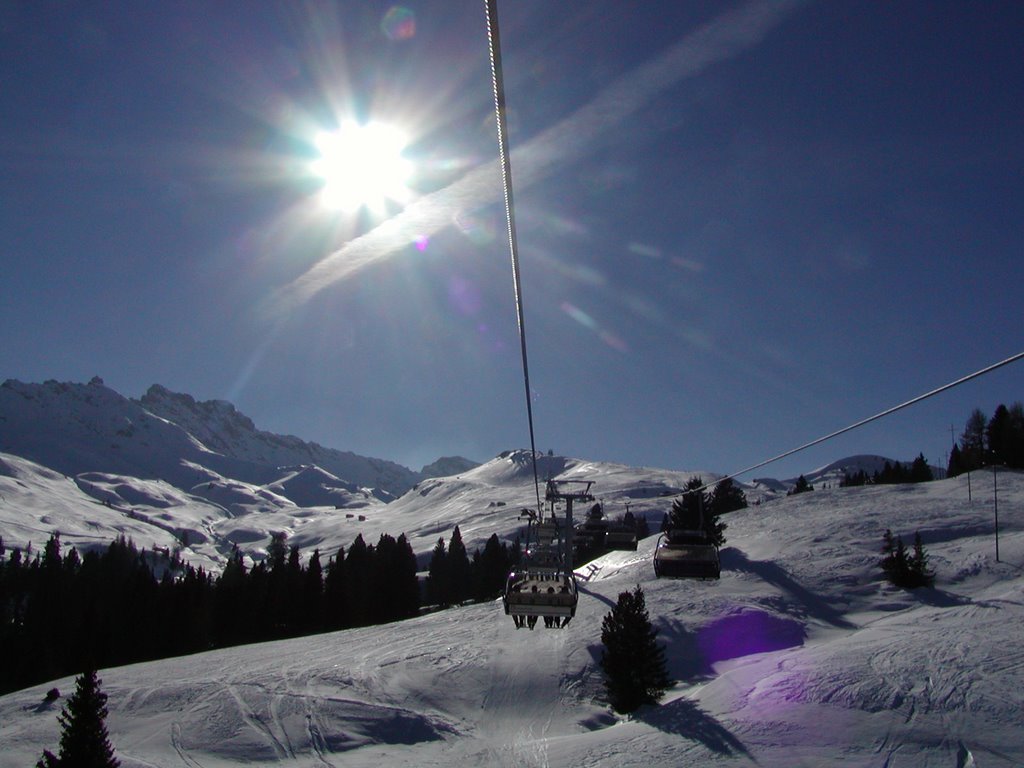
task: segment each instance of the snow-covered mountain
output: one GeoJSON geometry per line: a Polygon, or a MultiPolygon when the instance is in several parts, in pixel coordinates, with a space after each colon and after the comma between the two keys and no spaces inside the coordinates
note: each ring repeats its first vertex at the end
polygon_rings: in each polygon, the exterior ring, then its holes
{"type": "MultiPolygon", "coordinates": [[[[448,538],[457,524],[470,551],[483,545],[493,532],[510,541],[525,525],[518,515],[523,508],[537,506],[529,451],[508,451],[461,474],[422,480],[399,499],[386,503],[314,466],[280,468],[279,480],[260,486],[203,471],[202,480],[185,492],[163,480],[96,472],[69,477],[17,456],[0,453],[0,534],[8,546],[42,545],[52,532],[59,531],[65,545],[83,548],[102,547],[123,533],[142,547],[179,548],[184,559],[216,572],[236,545],[255,560],[263,558],[272,533],[285,532],[289,543],[300,547],[307,556],[314,548],[331,555],[360,535],[371,544],[383,534],[406,534],[415,552],[426,556],[440,537],[448,538]]],[[[641,469],[556,456],[538,456],[539,476],[594,480],[594,494],[605,503],[606,514],[615,517],[629,509],[635,516],[646,515],[655,529],[671,503],[666,495],[679,492],[694,473],[641,469]]]]}
{"type": "Polygon", "coordinates": [[[139,400],[127,399],[95,378],[87,384],[55,382],[32,385],[8,379],[0,388],[0,534],[9,546],[41,545],[54,530],[69,544],[81,547],[104,546],[121,533],[128,535],[140,546],[180,547],[184,557],[214,570],[236,544],[258,559],[272,531],[285,531],[298,546],[337,548],[349,544],[359,531],[354,528],[431,473],[453,475],[477,465],[459,457],[444,457],[418,473],[388,460],[369,458],[257,429],[251,420],[225,401],[202,402],[155,385],[139,400]]]}
{"type": "Polygon", "coordinates": [[[208,448],[225,456],[274,467],[301,465],[316,465],[333,475],[359,487],[376,488],[394,496],[400,495],[424,476],[392,461],[361,456],[351,452],[333,449],[289,435],[280,435],[258,430],[250,419],[236,410],[232,404],[222,400],[199,402],[187,394],[174,393],[159,385],[153,385],[137,403],[147,411],[179,426],[208,448]]]}
{"type": "MultiPolygon", "coordinates": [[[[755,765],[767,768],[846,765],[912,768],[939,766],[1002,768],[1024,765],[1024,731],[1020,727],[1024,656],[1019,636],[1024,610],[1024,472],[998,473],[999,562],[995,557],[993,492],[976,488],[969,500],[966,477],[913,485],[826,489],[791,497],[766,495],[757,506],[729,514],[720,581],[656,580],[651,563],[655,537],[644,540],[636,552],[614,552],[578,571],[582,591],[576,618],[565,630],[516,630],[498,602],[459,607],[410,621],[101,670],[111,740],[124,768],[151,766],[226,766],[279,763],[307,766],[602,766],[755,765]],[[618,594],[640,584],[676,682],[660,705],[617,717],[601,702],[601,622],[618,594]],[[878,552],[886,528],[908,540],[919,530],[937,577],[934,589],[902,590],[882,580],[878,552]]],[[[482,536],[487,527],[514,525],[515,506],[533,493],[527,454],[512,452],[445,482],[427,481],[386,509],[424,541],[457,521],[482,536]],[[453,517],[445,520],[433,507],[444,506],[453,517]]],[[[30,765],[59,742],[58,716],[63,700],[45,702],[47,689],[71,692],[74,680],[68,677],[0,697],[0,768],[30,765]]],[[[595,481],[594,491],[610,490],[609,504],[655,505],[660,491],[678,487],[687,476],[546,457],[543,470],[595,481]]],[[[52,472],[32,481],[49,483],[52,498],[69,497],[76,484],[52,472]]],[[[144,487],[150,506],[175,501],[174,491],[159,483],[144,487]]],[[[22,461],[4,457],[5,472],[28,471],[22,461]]],[[[111,510],[94,503],[96,519],[111,510]]]]}
{"type": "MultiPolygon", "coordinates": [[[[837,487],[846,474],[855,475],[859,472],[863,472],[869,477],[881,472],[887,463],[891,465],[901,464],[908,469],[913,462],[897,460],[876,454],[859,454],[842,458],[803,474],[804,479],[814,487],[827,486],[837,487]]],[[[758,478],[751,481],[752,486],[767,492],[784,493],[792,489],[798,478],[779,480],[772,478],[758,478]]],[[[945,477],[945,469],[938,467],[931,467],[935,478],[945,477]]]]}
{"type": "MultiPolygon", "coordinates": [[[[458,523],[469,549],[482,545],[493,532],[510,539],[521,529],[520,509],[537,506],[530,456],[526,451],[508,451],[481,466],[460,457],[444,457],[417,473],[392,462],[364,457],[256,429],[252,421],[225,401],[202,402],[155,385],[139,400],[127,399],[95,378],[87,384],[61,383],[26,384],[9,379],[0,388],[0,535],[11,546],[41,545],[56,530],[68,545],[99,548],[123,533],[143,547],[179,548],[186,559],[216,571],[235,545],[255,559],[261,558],[272,533],[283,532],[308,555],[315,547],[330,555],[360,534],[371,543],[383,533],[406,533],[415,550],[423,556],[458,523]]],[[[664,497],[678,493],[694,474],[711,483],[720,475],[633,467],[553,456],[540,456],[539,476],[596,479],[595,491],[611,517],[629,510],[658,526],[670,503],[664,497]]],[[[808,476],[815,484],[845,470],[872,472],[884,464],[884,457],[861,456],[840,460],[808,476]]],[[[751,504],[784,493],[793,483],[762,479],[743,487],[751,504]]]]}
{"type": "Polygon", "coordinates": [[[48,381],[42,384],[28,384],[8,379],[0,388],[0,451],[19,455],[68,475],[97,471],[163,479],[180,488],[188,488],[203,479],[196,476],[196,467],[249,483],[261,484],[275,481],[278,467],[314,464],[349,483],[399,496],[422,476],[394,462],[364,457],[298,439],[257,430],[251,420],[225,401],[199,402],[187,394],[177,394],[155,384],[140,400],[129,399],[109,388],[98,377],[86,384],[48,381]]]}

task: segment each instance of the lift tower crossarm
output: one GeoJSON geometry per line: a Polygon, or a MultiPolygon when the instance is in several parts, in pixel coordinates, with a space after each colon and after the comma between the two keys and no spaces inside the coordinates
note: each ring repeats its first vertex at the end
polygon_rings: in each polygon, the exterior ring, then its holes
{"type": "Polygon", "coordinates": [[[546,491],[546,500],[551,502],[564,501],[566,505],[566,525],[564,563],[565,572],[570,575],[573,571],[573,535],[574,531],[573,512],[573,503],[577,501],[592,502],[594,498],[590,491],[593,481],[577,480],[553,480],[548,480],[546,491]],[[582,486],[582,489],[568,492],[562,490],[562,486],[573,485],[582,486]]]}

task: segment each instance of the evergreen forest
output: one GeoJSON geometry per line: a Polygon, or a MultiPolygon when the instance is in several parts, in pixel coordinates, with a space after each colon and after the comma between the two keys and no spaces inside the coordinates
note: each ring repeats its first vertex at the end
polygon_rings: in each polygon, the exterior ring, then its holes
{"type": "Polygon", "coordinates": [[[445,564],[430,571],[428,601],[422,596],[416,557],[404,534],[396,538],[384,533],[375,545],[367,545],[361,535],[322,564],[319,550],[305,560],[297,546],[287,547],[284,534],[273,535],[264,560],[249,565],[236,547],[219,577],[181,561],[177,556],[140,549],[122,536],[101,551],[62,551],[59,534],[53,533],[40,554],[6,549],[0,537],[0,646],[8,663],[0,666],[0,694],[86,670],[181,655],[216,648],[389,622],[417,616],[426,602],[446,605],[472,598],[489,599],[501,594],[507,572],[518,558],[519,544],[510,546],[494,536],[469,559],[456,528],[445,564]]]}

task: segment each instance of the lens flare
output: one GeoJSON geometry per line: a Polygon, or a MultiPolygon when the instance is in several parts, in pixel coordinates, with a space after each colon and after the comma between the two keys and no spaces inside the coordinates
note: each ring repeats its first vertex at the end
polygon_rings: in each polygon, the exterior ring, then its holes
{"type": "Polygon", "coordinates": [[[400,6],[393,6],[385,14],[381,22],[381,30],[389,40],[400,41],[411,39],[416,33],[416,23],[415,14],[411,9],[400,6]]]}

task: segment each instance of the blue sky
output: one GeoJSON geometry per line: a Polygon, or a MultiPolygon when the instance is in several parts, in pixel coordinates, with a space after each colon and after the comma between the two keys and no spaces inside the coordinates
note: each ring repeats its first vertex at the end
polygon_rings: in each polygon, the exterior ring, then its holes
{"type": "MultiPolygon", "coordinates": [[[[1011,2],[644,3],[499,1],[523,292],[538,449],[587,458],[677,469],[739,470],[1024,350],[1022,318],[1024,6],[1011,2]]],[[[529,443],[511,270],[502,209],[483,3],[458,1],[281,3],[215,2],[6,3],[0,6],[0,325],[0,378],[86,381],[96,374],[125,395],[139,397],[152,382],[205,399],[228,398],[263,428],[418,467],[443,454],[482,459],[529,443]],[[310,171],[316,134],[349,120],[391,122],[409,136],[410,197],[381,211],[331,211],[319,203],[320,182],[310,171]]],[[[1024,399],[1024,363],[1018,363],[753,475],[790,476],[848,454],[866,452],[941,462],[971,410],[1024,399]]]]}

